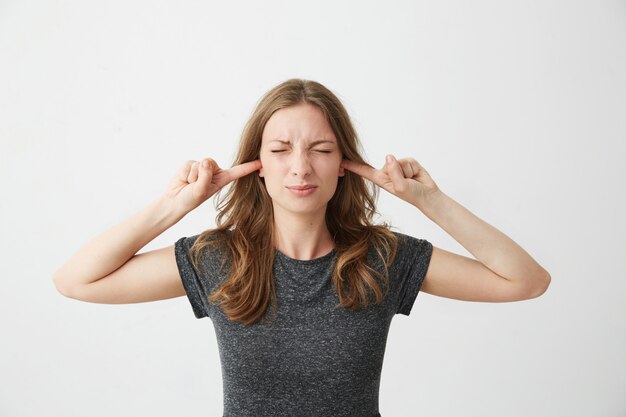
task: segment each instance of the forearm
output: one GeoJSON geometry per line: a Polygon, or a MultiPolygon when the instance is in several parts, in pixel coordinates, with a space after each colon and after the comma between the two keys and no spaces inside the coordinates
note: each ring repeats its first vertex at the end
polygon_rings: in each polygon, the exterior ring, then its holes
{"type": "Polygon", "coordinates": [[[544,282],[549,275],[523,248],[499,230],[479,218],[443,192],[439,191],[417,207],[429,218],[436,223],[472,254],[475,258],[497,274],[511,281],[533,284],[544,282]]]}
{"type": "Polygon", "coordinates": [[[90,241],[77,252],[59,269],[54,274],[54,282],[58,288],[68,288],[91,283],[108,275],[124,264],[149,242],[180,220],[185,215],[176,212],[170,201],[164,198],[156,200],[121,223],[116,225],[90,241]]]}

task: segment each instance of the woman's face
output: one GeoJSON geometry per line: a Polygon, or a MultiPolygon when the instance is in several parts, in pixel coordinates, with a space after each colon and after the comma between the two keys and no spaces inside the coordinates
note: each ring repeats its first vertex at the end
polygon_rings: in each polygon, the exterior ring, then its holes
{"type": "Polygon", "coordinates": [[[266,188],[273,201],[275,214],[282,210],[293,213],[310,214],[325,213],[327,204],[334,194],[337,186],[338,177],[346,175],[341,165],[342,157],[334,133],[318,107],[306,102],[275,111],[266,124],[263,132],[260,156],[262,166],[258,175],[264,178],[266,188]],[[311,187],[305,190],[297,190],[292,187],[311,187]]]}

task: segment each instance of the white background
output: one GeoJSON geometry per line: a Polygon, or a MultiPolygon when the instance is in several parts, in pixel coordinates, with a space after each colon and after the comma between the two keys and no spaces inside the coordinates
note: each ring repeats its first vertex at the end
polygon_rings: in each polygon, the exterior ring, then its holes
{"type": "MultiPolygon", "coordinates": [[[[464,302],[420,293],[410,317],[396,316],[390,331],[380,387],[380,411],[383,417],[526,416],[626,416],[626,269],[624,160],[626,156],[626,5],[625,1],[398,1],[394,2],[182,1],[4,1],[0,1],[0,179],[1,183],[0,344],[0,416],[222,416],[222,375],[212,321],[196,319],[186,298],[127,305],[90,304],[63,297],[53,286],[52,275],[83,244],[157,199],[184,160],[212,157],[225,167],[232,163],[241,131],[262,93],[292,76],[319,81],[340,96],[353,119],[370,163],[381,167],[386,153],[418,159],[444,192],[516,241],[552,274],[552,285],[541,298],[513,303],[464,302]]],[[[465,256],[472,255],[413,206],[381,190],[378,207],[382,218],[404,232],[465,256]]],[[[157,249],[214,226],[214,201],[208,201],[141,250],[157,249]]]]}

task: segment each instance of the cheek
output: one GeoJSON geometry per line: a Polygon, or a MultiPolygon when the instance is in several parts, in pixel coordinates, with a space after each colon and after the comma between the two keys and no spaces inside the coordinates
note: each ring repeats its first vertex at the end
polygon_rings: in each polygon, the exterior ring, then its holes
{"type": "Polygon", "coordinates": [[[268,181],[276,180],[280,175],[282,171],[282,166],[280,162],[276,158],[266,157],[260,157],[262,167],[259,171],[259,175],[264,178],[268,181]]]}
{"type": "Polygon", "coordinates": [[[342,171],[341,164],[341,160],[334,160],[332,161],[328,161],[328,162],[325,167],[325,171],[329,173],[329,175],[337,175],[337,174],[341,169],[342,171]]]}
{"type": "Polygon", "coordinates": [[[260,168],[258,172],[261,177],[265,177],[267,173],[269,173],[272,165],[268,157],[266,156],[262,153],[259,157],[262,167],[260,168]]]}

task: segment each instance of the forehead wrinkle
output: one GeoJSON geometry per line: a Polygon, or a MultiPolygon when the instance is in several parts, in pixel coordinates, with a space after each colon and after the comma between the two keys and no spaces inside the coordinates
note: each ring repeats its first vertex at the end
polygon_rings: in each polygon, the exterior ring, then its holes
{"type": "MultiPolygon", "coordinates": [[[[336,143],[330,140],[322,139],[320,140],[313,141],[308,145],[311,146],[316,146],[314,145],[325,143],[334,144],[336,143]]],[[[290,145],[291,143],[291,141],[287,141],[278,139],[275,139],[270,142],[279,142],[283,144],[290,145]]]]}

